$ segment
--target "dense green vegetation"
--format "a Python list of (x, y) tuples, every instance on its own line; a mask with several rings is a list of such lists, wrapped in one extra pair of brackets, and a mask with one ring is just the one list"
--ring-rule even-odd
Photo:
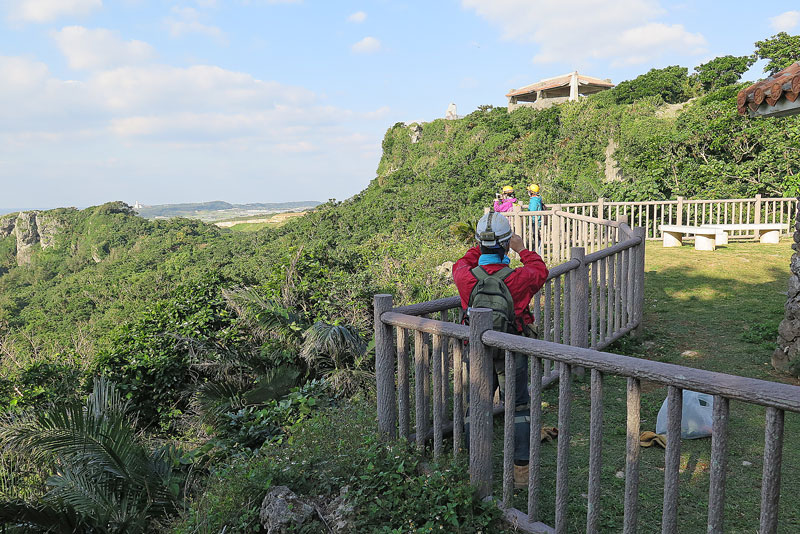
[[(800, 117), (752, 120), (736, 114), (737, 81), (748, 59), (726, 56), (700, 66), (692, 77), (680, 66), (656, 69), (593, 97), (543, 110), (483, 107), (460, 120), (423, 123), (421, 140), (412, 144), (410, 128), (400, 122), (387, 130), (377, 176), (364, 191), (341, 203), (333, 200), (281, 227), (237, 233), (190, 219), (146, 220), (118, 201), (83, 210), (59, 209), (42, 213), (41, 240), (30, 248), (30, 263), (19, 264), (15, 233), (0, 238), (0, 413), (6, 414), (0, 441), (27, 455), (0, 446), (0, 518), (25, 523), (32, 510), (66, 518), (85, 532), (127, 532), (173, 528), (180, 532), (257, 532), (257, 507), (267, 488), (282, 483), (328, 502), (347, 484), (363, 532), (420, 530), (447, 525), (447, 531), (471, 532), (497, 521), (495, 511), (473, 501), (461, 475), (447, 464), (424, 471), (414, 450), (387, 450), (374, 443), (371, 398), (373, 348), (370, 343), (372, 294), (390, 291), (401, 304), (454, 294), (452, 283), (433, 268), (463, 253), (463, 240), (448, 229), (476, 219), (501, 185), (541, 184), (546, 204), (604, 197), (617, 200), (797, 195), (800, 191)], [(71, 446), (94, 440), (91, 433), (75, 433), (75, 426), (113, 426), (125, 440), (138, 474), (157, 468), (164, 484), (154, 489), (116, 475), (114, 469), (51, 441), (24, 441), (58, 419)], [(129, 515), (111, 519), (64, 495), (95, 479), (126, 504)], [(781, 62), (780, 52), (764, 44), (760, 55)], [(0, 230), (16, 217), (3, 216)], [(180, 444), (167, 453), (163, 443)], [(391, 500), (372, 507), (378, 497)]]

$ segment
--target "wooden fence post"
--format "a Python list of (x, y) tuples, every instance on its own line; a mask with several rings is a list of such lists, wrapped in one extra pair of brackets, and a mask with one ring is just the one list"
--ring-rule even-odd
[(374, 298), (374, 318), (376, 359), (375, 364), (376, 378), (378, 423), (379, 433), (384, 440), (396, 439), (396, 425), (397, 421), (395, 381), (395, 346), (393, 338), (393, 330), (392, 326), (384, 324), (380, 318), (383, 313), (393, 308), (393, 296), (388, 294), (376, 294)]
[[(512, 209), (513, 217), (508, 217), (512, 225), (512, 231), (518, 235), (525, 240), (524, 232), (522, 224), (522, 218), (520, 214), (521, 210), (521, 206), (518, 204), (514, 204)], [(513, 254), (517, 254), (514, 251)]]
[(551, 232), (552, 240), (552, 247), (551, 252), (552, 256), (549, 260), (555, 264), (561, 263), (562, 246), (561, 248), (562, 232), (562, 220), (558, 213), (561, 209), (561, 205), (554, 205), (549, 208), (553, 210), (551, 219), (552, 233)]
[[(580, 263), (579, 267), (570, 271), (570, 345), (585, 348), (589, 347), (588, 338), (588, 325), (589, 303), (590, 296), (589, 291), (589, 267), (584, 263), (585, 251), (584, 247), (571, 247), (571, 259), (577, 259)], [(581, 378), (584, 374), (584, 369), (580, 367), (574, 367), (573, 372)]]
[[(762, 198), (761, 194), (755, 194), (754, 221), (755, 224), (761, 224)], [(755, 232), (754, 239), (758, 239), (758, 232)]]
[(679, 225), (683, 225), (683, 218), (684, 196), (677, 196), (677, 220), (675, 224)]
[(605, 198), (603, 197), (599, 197), (597, 202), (598, 210), (598, 218), (603, 219), (605, 219), (604, 213), (605, 203)]
[(485, 331), (492, 329), (492, 310), (485, 308), (471, 308), (469, 312), (470, 324), (469, 353), (469, 420), (470, 424), (469, 449), (470, 483), (475, 486), (479, 499), (491, 495), (492, 481), (492, 466), (493, 400), (492, 349), (483, 344), (482, 336)]
[(631, 333), (632, 337), (638, 337), (643, 331), (642, 324), (643, 320), (644, 300), (644, 294), (645, 254), (646, 230), (644, 227), (637, 227), (633, 229), (635, 236), (641, 238), (641, 243), (635, 247), (635, 261), (633, 266), (634, 272), (633, 319), (637, 326)]

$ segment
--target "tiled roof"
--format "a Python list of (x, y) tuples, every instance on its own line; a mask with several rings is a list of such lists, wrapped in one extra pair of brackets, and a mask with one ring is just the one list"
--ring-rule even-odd
[(740, 91), (737, 96), (738, 113), (744, 115), (749, 109), (752, 114), (764, 103), (771, 108), (784, 98), (790, 102), (794, 103), (800, 94), (800, 62), (793, 64), (769, 77)]
[[(533, 84), (528, 85), (518, 89), (511, 90), (506, 96), (509, 97), (533, 93), (537, 91), (569, 86), (573, 73), (563, 75), (541, 80)], [(606, 80), (578, 74), (578, 81), (579, 85), (590, 85), (609, 88), (614, 87), (614, 84)]]

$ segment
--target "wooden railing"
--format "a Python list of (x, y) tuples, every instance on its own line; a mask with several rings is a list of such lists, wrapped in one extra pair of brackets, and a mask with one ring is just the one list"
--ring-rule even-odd
[(549, 265), (555, 265), (570, 259), (571, 247), (582, 247), (588, 254), (608, 247), (620, 240), (620, 224), (628, 224), (628, 217), (620, 215), (616, 220), (600, 219), (593, 217), (561, 210), (557, 205), (552, 209), (534, 212), (517, 210), (504, 213), (511, 224), (512, 230), (522, 238), (527, 249), (537, 251)]
[[(691, 225), (710, 224), (777, 223), (785, 225), (784, 234), (791, 234), (793, 219), (797, 211), (798, 198), (768, 198), (757, 195), (751, 199), (726, 199), (708, 200), (700, 199), (688, 200), (678, 196), (676, 200), (629, 202), (613, 202), (600, 198), (595, 202), (562, 204), (549, 206), (547, 211), (540, 212), (518, 211), (507, 213), (510, 219), (515, 218), (521, 222), (521, 226), (528, 228), (533, 226), (532, 219), (537, 217), (546, 224), (549, 217), (553, 212), (566, 212), (590, 218), (612, 220), (625, 216), (631, 226), (644, 227), (647, 240), (657, 240), (662, 238), (659, 226), (663, 224), (682, 224)], [(730, 233), (730, 238), (755, 238), (751, 231), (738, 230)], [(545, 230), (543, 241), (549, 243), (547, 236), (552, 235)]]
[[(777, 532), (784, 411), (800, 412), (800, 387), (729, 375), (602, 352), (611, 342), (641, 327), (644, 283), (644, 228), (631, 229), (622, 221), (615, 225), (621, 241), (587, 255), (582, 247), (571, 247), (571, 260), (552, 268), (547, 281), (532, 303), (540, 340), (492, 331), (491, 310), (471, 309), (469, 326), (454, 323), (461, 299), (454, 297), (394, 308), (391, 295), (375, 295), (376, 370), (379, 432), (387, 439), (402, 438), (415, 441), (421, 449), (431, 439), (434, 457), (440, 457), (444, 452), (444, 437), (452, 432), (454, 456), (463, 449), (465, 408), (470, 407), (469, 453), (470, 478), (482, 498), (492, 497), (492, 464), (493, 415), (505, 414), (501, 506), (507, 519), (526, 532), (567, 532), (568, 477), (572, 379), (575, 374), (590, 369), (591, 392), (589, 470), (587, 490), (586, 532), (599, 532), (601, 451), (603, 439), (603, 385), (606, 375), (627, 377), (627, 429), (623, 533), (636, 533), (638, 522), (639, 451), (641, 379), (669, 386), (667, 447), (665, 460), (662, 533), (678, 533), (678, 510), (682, 389), (715, 395), (708, 514), (708, 533), (722, 533), (728, 448), (728, 408), (730, 399), (766, 407), (766, 421), (760, 533)], [(540, 439), (542, 389), (557, 380), (559, 384), (558, 427), (554, 529), (540, 521)], [(514, 402), (516, 387), (530, 388), (530, 449), (527, 511), (511, 508), (513, 484)], [(506, 369), (505, 406), (494, 406), (492, 356), (497, 350), (504, 351)], [(529, 356), (529, 384), (515, 384), (514, 354)], [(446, 413), (452, 408), (452, 421)]]

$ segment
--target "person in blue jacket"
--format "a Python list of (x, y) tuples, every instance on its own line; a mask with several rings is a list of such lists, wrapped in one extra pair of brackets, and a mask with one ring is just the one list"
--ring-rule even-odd
[[(538, 184), (530, 184), (527, 189), (530, 195), (529, 206), (529, 211), (541, 211), (544, 209), (544, 205), (542, 199), (540, 195), (540, 188)], [(541, 219), (538, 216), (537, 219)]]
[[(540, 185), (533, 183), (527, 187), (530, 197), (528, 208), (529, 211), (541, 211), (545, 209), (545, 207), (540, 194)], [(534, 238), (536, 243), (534, 248), (541, 252), (541, 242), (539, 234), (539, 229), (542, 224), (541, 220), (542, 218), (540, 215), (533, 218), (533, 225), (531, 234)]]

